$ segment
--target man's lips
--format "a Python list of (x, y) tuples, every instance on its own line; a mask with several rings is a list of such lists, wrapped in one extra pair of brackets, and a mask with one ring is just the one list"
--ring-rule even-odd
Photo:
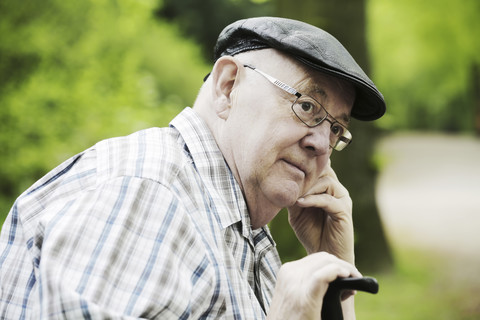
[(299, 164), (301, 163), (291, 161), (284, 159), (282, 160), (290, 166), (293, 167), (299, 171), (301, 171), (302, 172), (305, 177), (307, 172), (303, 165)]

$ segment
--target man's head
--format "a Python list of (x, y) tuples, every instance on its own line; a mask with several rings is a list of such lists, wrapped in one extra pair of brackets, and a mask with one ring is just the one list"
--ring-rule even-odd
[(219, 36), (214, 51), (214, 59), (216, 60), (222, 56), (234, 56), (247, 51), (269, 48), (273, 48), (289, 55), (309, 67), (346, 80), (352, 83), (355, 87), (357, 97), (352, 112), (352, 117), (361, 120), (374, 120), (380, 118), (385, 113), (385, 103), (382, 95), (340, 42), (328, 33), (323, 30), (303, 22), (289, 19), (273, 17), (259, 17), (237, 21), (224, 28)]
[[(291, 206), (301, 197), (309, 191), (327, 165), (338, 128), (332, 122), (347, 127), (353, 107), (358, 99), (358, 89), (357, 84), (332, 72), (326, 73), (323, 69), (315, 68), (287, 52), (274, 48), (258, 45), (253, 48), (251, 43), (243, 43), (251, 49), (238, 49), (242, 44), (234, 40), (235, 52), (227, 46), (223, 52), (230, 52), (234, 55), (220, 54), (195, 104), (195, 108), (208, 124), (224, 156), (245, 196), (254, 228), (262, 226), (269, 222), (281, 208)], [(293, 105), (299, 99), (298, 94), (304, 99), (309, 96), (328, 112), (327, 120), (316, 126), (308, 126), (302, 122), (309, 110), (309, 104)], [(282, 84), (275, 84), (273, 78), (278, 79)], [(223, 43), (221, 34), (219, 44)], [(304, 110), (306, 114), (298, 114)]]

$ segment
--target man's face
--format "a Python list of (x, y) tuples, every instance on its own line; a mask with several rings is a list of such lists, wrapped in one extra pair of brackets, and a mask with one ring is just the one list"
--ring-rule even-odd
[[(330, 125), (326, 120), (315, 128), (309, 128), (298, 119), (291, 109), (295, 96), (282, 90), (251, 69), (245, 68), (239, 72), (240, 81), (232, 93), (231, 111), (226, 122), (226, 133), (230, 148), (226, 158), (245, 195), (254, 227), (259, 227), (270, 221), (279, 209), (291, 206), (312, 187), (325, 167), (332, 151), (329, 145)], [(259, 69), (291, 86), (301, 93), (310, 95), (323, 105), (331, 115), (346, 126), (354, 99), (353, 88), (345, 84), (341, 86), (339, 80), (317, 72), (308, 72), (304, 67), (284, 57), (284, 63), (275, 64), (282, 67), (277, 67), (267, 64)]]

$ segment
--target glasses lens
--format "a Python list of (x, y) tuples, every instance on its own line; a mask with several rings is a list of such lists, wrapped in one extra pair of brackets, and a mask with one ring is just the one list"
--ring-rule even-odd
[(331, 124), (331, 136), (335, 141), (338, 140), (339, 137), (343, 136), (343, 135), (346, 130), (347, 129), (337, 122), (335, 122)]
[[(331, 147), (337, 151), (340, 151), (344, 149), (350, 144), (352, 140), (352, 136), (350, 132), (344, 127), (341, 125), (337, 123), (333, 123), (331, 127)], [(338, 135), (339, 129), (338, 127), (341, 127), (342, 133), (341, 135)], [(334, 132), (337, 132), (336, 136)]]
[(310, 97), (305, 95), (303, 95), (296, 99), (292, 106), (292, 108), (297, 117), (308, 126), (313, 127), (320, 123), (326, 118), (327, 114), (325, 110), (317, 101)]

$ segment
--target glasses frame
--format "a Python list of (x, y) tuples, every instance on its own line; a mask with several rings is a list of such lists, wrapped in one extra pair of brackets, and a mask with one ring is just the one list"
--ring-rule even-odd
[[(351, 143), (352, 139), (352, 135), (348, 129), (342, 124), (332, 116), (330, 115), (322, 104), (312, 97), (302, 94), (292, 87), (279, 80), (252, 66), (245, 63), (244, 67), (248, 68), (258, 73), (268, 80), (269, 82), (290, 94), (296, 96), (296, 98), (292, 104), (291, 108), (293, 112), (299, 120), (307, 126), (311, 128), (315, 127), (321, 124), (326, 120), (330, 125), (330, 132), (336, 139), (334, 144), (329, 146), (336, 151), (340, 151), (344, 149)], [(325, 112), (325, 116), (320, 119), (315, 119), (315, 124), (309, 124), (309, 120), (305, 120), (300, 117), (295, 111), (294, 107), (299, 98), (303, 97), (301, 96), (306, 96), (315, 101), (320, 107), (323, 112)], [(336, 136), (333, 132), (333, 128), (335, 124), (339, 125), (345, 130), (341, 136)], [(332, 120), (328, 119), (329, 116)]]

